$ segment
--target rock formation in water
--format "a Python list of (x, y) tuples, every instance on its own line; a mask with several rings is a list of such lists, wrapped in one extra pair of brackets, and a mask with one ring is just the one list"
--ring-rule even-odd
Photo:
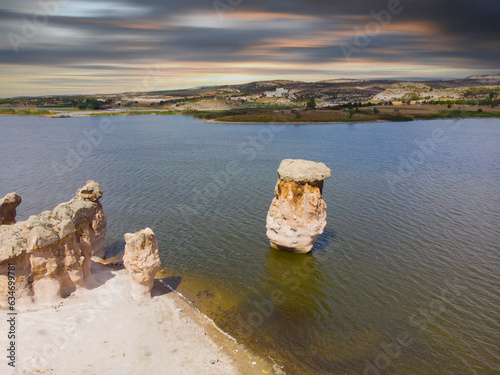
[(4, 198), (0, 199), (0, 225), (8, 225), (15, 224), (16, 210), (17, 206), (21, 203), (21, 197), (16, 193), (9, 193)]
[(78, 191), (75, 197), (68, 202), (59, 204), (53, 211), (46, 211), (37, 216), (31, 216), (28, 220), (10, 225), (0, 225), (0, 309), (8, 306), (7, 294), (8, 288), (9, 264), (14, 264), (12, 273), (15, 277), (16, 285), (16, 297), (43, 303), (50, 303), (73, 292), (77, 287), (92, 284), (91, 268), (91, 256), (104, 254), (104, 238), (106, 230), (106, 221), (102, 207), (99, 201), (102, 195), (100, 185), (93, 181), (88, 181), (84, 187)]
[(331, 176), (331, 170), (322, 163), (304, 160), (284, 159), (278, 170), (279, 179), (275, 188), (275, 195), (268, 213), (266, 222), (267, 232), (271, 247), (297, 253), (306, 253), (311, 250), (318, 236), (323, 233), (326, 223), (326, 203), (322, 198), (323, 180)]
[(135, 299), (139, 299), (151, 296), (151, 292), (154, 282), (155, 276), (161, 265), (160, 258), (158, 252), (158, 244), (155, 236), (153, 232), (149, 227), (133, 234), (128, 232), (124, 237), (126, 242), (125, 253), (123, 258), (125, 267), (131, 277), (132, 291), (132, 295)]

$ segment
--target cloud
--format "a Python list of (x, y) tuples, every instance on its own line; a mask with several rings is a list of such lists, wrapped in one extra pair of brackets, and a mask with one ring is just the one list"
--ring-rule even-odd
[[(442, 66), (448, 66), (450, 71), (458, 72), (462, 69), (497, 71), (500, 58), (500, 3), (496, 0), (471, 1), (461, 0), (359, 0), (355, 1), (293, 0), (284, 1), (242, 0), (239, 6), (227, 5), (222, 18), (211, 0), (148, 0), (66, 1), (48, 15), (46, 21), (38, 15), (48, 13), (39, 5), (34, 7), (32, 1), (21, 0), (6, 4), (0, 12), (0, 76), (34, 74), (34, 67), (60, 68), (61, 72), (120, 71), (125, 75), (146, 65), (161, 64), (166, 67), (176, 67), (180, 75), (208, 66), (213, 76), (224, 74), (229, 66), (247, 67), (246, 72), (256, 71), (262, 74), (280, 75), (275, 64), (284, 64), (283, 75), (293, 79), (292, 74), (330, 78), (327, 74), (342, 74), (341, 68), (350, 74), (367, 76), (370, 61), (383, 71), (383, 63), (387, 65), (386, 76), (393, 76), (395, 71), (406, 71), (409, 65), (415, 73), (422, 66), (422, 75), (432, 76), (432, 66), (436, 67), (435, 76), (442, 73)], [(351, 70), (341, 45), (358, 47), (360, 32), (368, 35), (368, 43), (351, 56)], [(377, 18), (384, 21), (376, 33), (365, 33)], [(18, 36), (18, 54), (12, 47), (12, 35)], [(43, 79), (34, 83), (38, 91), (47, 81)], [(399, 11), (389, 14), (387, 9), (391, 7)], [(395, 69), (395, 64), (399, 64), (401, 70)], [(219, 0), (229, 5), (229, 0)]]

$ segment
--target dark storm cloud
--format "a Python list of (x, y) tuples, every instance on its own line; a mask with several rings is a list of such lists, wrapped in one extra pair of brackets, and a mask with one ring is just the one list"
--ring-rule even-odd
[[(496, 33), (497, 38), (500, 30), (498, 19), (500, 15), (500, 2), (496, 0), (399, 0), (403, 10), (398, 16), (401, 20), (408, 20), (419, 21), (423, 20), (436, 22), (442, 26), (443, 31), (453, 33)], [(237, 10), (258, 11), (314, 15), (320, 17), (354, 15), (369, 15), (371, 11), (377, 12), (388, 8), (389, 0), (353, 0), (349, 1), (331, 0), (242, 0), (240, 5), (233, 8)], [(178, 1), (146, 0), (139, 3), (147, 5), (151, 8), (151, 15), (160, 14), (174, 15), (197, 11), (201, 13), (214, 11), (213, 0)], [(136, 4), (136, 1), (128, 0), (129, 4)], [(227, 0), (222, 3), (231, 4)]]
[[(334, 29), (345, 16), (360, 16), (350, 21), (351, 29), (358, 27), (362, 29), (371, 16), (370, 12), (380, 12), (385, 10), (390, 2), (399, 0), (359, 0), (349, 1), (299, 0), (277, 1), (243, 0), (239, 6), (233, 7), (235, 12), (271, 12), (277, 15), (288, 14), (300, 16), (313, 16), (317, 19), (307, 27), (300, 23), (298, 28), (276, 29), (261, 24), (259, 29), (210, 29), (191, 25), (187, 27), (181, 25), (170, 27), (169, 22), (177, 20), (179, 16), (193, 14), (216, 16), (213, 0), (177, 1), (151, 0), (135, 1), (130, 0), (109, 2), (109, 10), (81, 17), (77, 15), (49, 17), (49, 27), (77, 31), (89, 37), (100, 37), (99, 41), (89, 40), (93, 48), (82, 48), (81, 44), (85, 44), (85, 37), (71, 41), (71, 36), (52, 34), (49, 39), (37, 40), (38, 43), (57, 43), (66, 41), (65, 52), (53, 55), (55, 64), (63, 54), (78, 56), (80, 51), (89, 52), (88, 59), (112, 59), (125, 57), (108, 46), (110, 41), (122, 45), (121, 41), (114, 41), (115, 37), (129, 34), (131, 43), (139, 39), (145, 44), (152, 39), (150, 53), (158, 57), (165, 56), (158, 49), (170, 48), (171, 52), (169, 57), (174, 60), (203, 60), (218, 61), (212, 56), (212, 51), (227, 54), (226, 58), (230, 60), (243, 49), (261, 43), (265, 38), (293, 36), (310, 32), (314, 26)], [(485, 44), (489, 53), (498, 59), (500, 31), (500, 2), (496, 0), (470, 1), (401, 0), (398, 14), (391, 15), (391, 22), (420, 22), (434, 25), (438, 33), (435, 37), (452, 36), (457, 44), (450, 47), (459, 53), (469, 49), (472, 60)], [(17, 22), (17, 32), (21, 35), (21, 20), (27, 14), (0, 10), (1, 30), (4, 38), (12, 27), (12, 22)], [(312, 55), (299, 59), (312, 62), (316, 57), (322, 61), (338, 58), (337, 44), (332, 46), (313, 50), (306, 48), (302, 52)], [(114, 9), (126, 5), (145, 8), (140, 14), (129, 13), (124, 15)], [(10, 56), (0, 61), (14, 63), (27, 63), (23, 56)], [(404, 49), (408, 38), (403, 37), (401, 42), (394, 40), (392, 46), (393, 50)], [(4, 39), (2, 55), (9, 53), (9, 46)], [(147, 23), (156, 24), (159, 30), (149, 29)], [(49, 58), (40, 56), (41, 61), (48, 62)], [(372, 37), (374, 43), (383, 36)], [(130, 27), (142, 21), (145, 25)], [(226, 11), (225, 16), (230, 17), (232, 11)], [(350, 43), (352, 38), (346, 38), (345, 42)], [(220, 19), (222, 25), (228, 20)], [(37, 63), (37, 59), (27, 62)], [(269, 20), (269, 26), (274, 22)]]
[[(50, 64), (89, 63), (100, 61), (126, 62), (138, 57), (155, 59), (162, 58), (172, 61), (204, 61), (221, 62), (258, 60), (264, 56), (248, 56), (237, 53), (262, 42), (269, 34), (269, 30), (232, 30), (195, 27), (177, 27), (171, 30), (133, 30), (131, 37), (123, 40), (114, 40), (112, 36), (117, 36), (132, 32), (124, 27), (110, 27), (103, 25), (99, 25), (86, 32), (87, 37), (98, 36), (105, 33), (106, 39), (101, 41), (97, 44), (91, 43), (76, 43), (67, 48), (59, 48), (56, 40), (43, 41), (43, 45), (20, 50), (19, 54), (9, 53), (8, 48), (0, 52), (0, 63), (9, 64)], [(294, 31), (285, 29), (272, 32), (275, 37), (292, 37), (296, 35)], [(122, 50), (134, 46), (147, 48), (139, 53), (135, 50)], [(72, 23), (71, 28), (80, 29)], [(144, 40), (147, 36), (151, 40)]]

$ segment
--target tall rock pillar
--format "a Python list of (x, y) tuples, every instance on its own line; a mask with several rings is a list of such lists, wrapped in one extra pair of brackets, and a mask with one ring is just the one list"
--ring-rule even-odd
[(286, 159), (281, 162), (278, 172), (279, 179), (275, 188), (275, 197), (272, 202), (266, 220), (267, 233), (271, 247), (297, 253), (307, 253), (311, 250), (318, 236), (323, 233), (326, 223), (326, 203), (322, 198), (323, 180), (331, 176), (331, 171), (324, 163), (295, 159)]
[(133, 298), (139, 300), (146, 297), (151, 297), (151, 293), (153, 286), (155, 276), (161, 265), (158, 249), (158, 243), (154, 234), (150, 227), (135, 233), (128, 233), (124, 235), (126, 243), (125, 249), (125, 253), (123, 258), (125, 267), (131, 277), (132, 293)]

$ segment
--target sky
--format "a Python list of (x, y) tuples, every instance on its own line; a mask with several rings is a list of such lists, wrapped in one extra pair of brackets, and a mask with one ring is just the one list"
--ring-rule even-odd
[(240, 83), (262, 80), (279, 79), (314, 81), (342, 78), (446, 79), (463, 78), (473, 74), (500, 74), (500, 0), (191, 0), (0, 0), (0, 97), (116, 93), (131, 91), (149, 91)]

